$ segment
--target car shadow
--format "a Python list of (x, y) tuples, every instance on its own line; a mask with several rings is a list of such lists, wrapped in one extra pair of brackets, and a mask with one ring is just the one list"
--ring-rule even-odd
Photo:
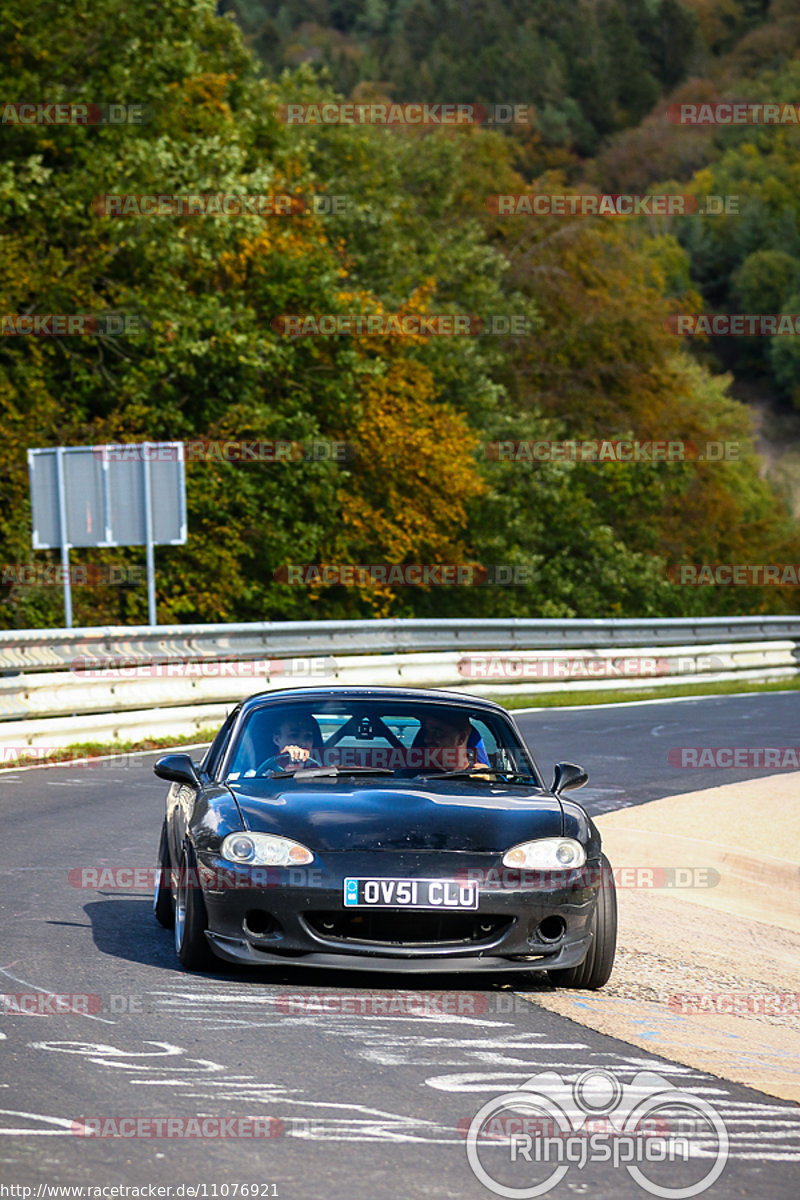
[[(332, 988), (349, 992), (433, 992), (462, 991), (481, 992), (550, 992), (554, 989), (544, 974), (539, 978), (535, 973), (491, 976), (465, 972), (425, 975), (399, 973), (352, 971), (292, 966), (247, 967), (219, 960), (219, 965), (208, 971), (185, 973), (187, 978), (235, 979), (238, 984), (279, 985), (326, 991)], [(112, 896), (88, 902), (83, 909), (91, 924), (93, 940), (98, 951), (112, 957), (174, 972), (181, 969), (175, 952), (172, 931), (165, 929), (156, 921), (150, 899)]]
[(108, 896), (88, 902), (83, 909), (90, 922), (95, 946), (102, 953), (116, 958), (153, 966), (174, 967), (176, 963), (172, 934), (156, 922), (150, 898), (137, 898)]

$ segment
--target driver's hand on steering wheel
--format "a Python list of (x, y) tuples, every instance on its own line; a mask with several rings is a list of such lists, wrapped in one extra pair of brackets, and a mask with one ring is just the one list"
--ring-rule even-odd
[(309, 759), (310, 755), (310, 750), (304, 747), (293, 744), (287, 744), (279, 751), (279, 757), (284, 757), (289, 756), (292, 763), (302, 763)]

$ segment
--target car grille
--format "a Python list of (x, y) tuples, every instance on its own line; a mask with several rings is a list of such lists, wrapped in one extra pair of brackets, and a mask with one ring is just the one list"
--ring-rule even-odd
[(370, 943), (383, 945), (413, 947), (451, 945), (473, 945), (483, 942), (493, 942), (511, 927), (513, 918), (487, 916), (474, 913), (397, 912), (375, 910), (359, 913), (326, 912), (308, 913), (304, 918), (311, 930), (318, 936), (332, 941)]

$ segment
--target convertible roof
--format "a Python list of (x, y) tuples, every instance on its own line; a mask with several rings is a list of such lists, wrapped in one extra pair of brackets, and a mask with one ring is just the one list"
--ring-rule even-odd
[(404, 688), (385, 686), (374, 686), (370, 687), (350, 685), (329, 687), (299, 687), (276, 689), (252, 695), (243, 701), (242, 708), (247, 709), (261, 704), (266, 701), (305, 700), (310, 702), (335, 699), (353, 700), (366, 699), (416, 701), (422, 703), (442, 702), (473, 708), (478, 707), (508, 715), (503, 707), (489, 699), (459, 692), (441, 689)]

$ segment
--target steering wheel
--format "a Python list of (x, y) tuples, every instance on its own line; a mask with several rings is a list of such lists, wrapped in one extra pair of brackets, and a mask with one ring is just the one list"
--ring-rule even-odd
[(288, 769), (295, 763), (298, 770), (310, 767), (321, 767), (322, 765), (319, 761), (310, 754), (308, 758), (304, 760), (292, 760), (291, 756), (287, 751), (276, 755), (271, 755), (258, 764), (255, 771), (256, 776), (260, 775), (265, 768), (270, 764), (270, 770), (284, 770)]

